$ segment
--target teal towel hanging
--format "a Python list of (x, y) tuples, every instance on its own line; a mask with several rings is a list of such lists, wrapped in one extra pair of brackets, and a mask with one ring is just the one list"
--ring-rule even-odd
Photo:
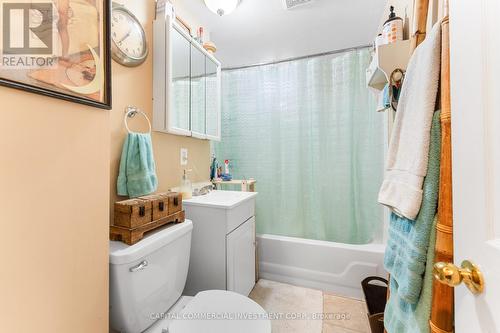
[(135, 133), (130, 131), (127, 124), (127, 118), (132, 112), (136, 113), (139, 112), (150, 122), (145, 114), (135, 108), (130, 108), (126, 114), (124, 120), (126, 128), (129, 132), (123, 146), (117, 182), (117, 194), (123, 196), (136, 197), (150, 194), (156, 191), (158, 183), (155, 168), (155, 163), (153, 154), (151, 133)]
[(433, 116), (432, 123), (427, 175), (424, 180), (422, 205), (416, 220), (412, 220), (398, 216), (392, 212), (389, 227), (389, 234), (384, 263), (386, 269), (391, 275), (391, 294), (396, 287), (399, 297), (407, 303), (414, 304), (419, 301), (424, 278), (423, 277), (426, 267), (427, 254), (433, 221), (437, 208), (439, 186), (441, 133), (440, 120), (440, 111), (436, 111)]
[(118, 195), (124, 196), (135, 197), (150, 194), (156, 191), (157, 187), (157, 178), (155, 170), (155, 164), (153, 154), (151, 136), (149, 133), (129, 133), (124, 143), (121, 157), (119, 173), (117, 184)]

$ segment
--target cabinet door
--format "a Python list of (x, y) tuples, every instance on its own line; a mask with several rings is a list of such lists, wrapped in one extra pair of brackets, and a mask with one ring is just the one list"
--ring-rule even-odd
[(190, 135), (190, 58), (191, 42), (180, 32), (175, 28), (171, 30), (171, 63), (170, 68), (171, 74), (171, 88), (168, 115), (168, 131), (175, 134)]
[(206, 79), (205, 56), (197, 44), (192, 44), (191, 47), (191, 129), (193, 137), (202, 138), (206, 138)]
[(255, 285), (255, 218), (252, 217), (236, 229), (226, 236), (227, 256), (227, 290), (233, 291), (241, 294), (247, 297)]
[(214, 140), (220, 141), (221, 103), (221, 79), (220, 64), (213, 60), (212, 58), (206, 57), (206, 70), (207, 74), (206, 85), (206, 124), (206, 128), (207, 138)]

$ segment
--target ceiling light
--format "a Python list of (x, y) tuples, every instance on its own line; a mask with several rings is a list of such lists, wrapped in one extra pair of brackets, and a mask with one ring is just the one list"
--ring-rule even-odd
[(284, 1), (284, 5), (286, 9), (291, 9), (298, 6), (303, 5), (312, 1), (313, 0), (282, 0)]
[(207, 7), (213, 12), (219, 15), (220, 16), (227, 15), (234, 11), (237, 7), (240, 1), (241, 0), (204, 0)]

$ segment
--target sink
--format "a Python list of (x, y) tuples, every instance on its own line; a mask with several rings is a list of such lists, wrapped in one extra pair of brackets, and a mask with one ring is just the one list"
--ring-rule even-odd
[(228, 209), (232, 209), (256, 197), (258, 192), (225, 191), (215, 190), (203, 195), (194, 197), (190, 199), (183, 200), (183, 205), (190, 206), (201, 206), (217, 208)]

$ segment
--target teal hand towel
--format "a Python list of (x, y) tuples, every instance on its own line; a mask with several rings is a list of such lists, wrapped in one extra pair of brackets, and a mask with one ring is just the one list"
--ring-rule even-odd
[(391, 89), (389, 83), (388, 83), (384, 86), (383, 90), (382, 95), (383, 93), (383, 105), (385, 108), (389, 108), (391, 105), (391, 103), (389, 93), (389, 89)]
[(429, 321), (431, 314), (433, 286), (433, 269), (435, 254), (435, 249), (436, 233), (435, 228), (437, 221), (436, 217), (432, 225), (424, 278), (422, 290), (419, 300), (416, 304), (411, 304), (404, 301), (399, 295), (397, 291), (396, 281), (391, 278), (390, 285), (391, 291), (389, 299), (386, 305), (384, 316), (384, 325), (388, 333), (430, 333)]
[(150, 194), (156, 191), (157, 187), (157, 178), (155, 170), (155, 164), (153, 155), (152, 142), (150, 133), (129, 133), (125, 141), (123, 146), (117, 182), (117, 189), (118, 195), (124, 196), (135, 197)]
[(433, 116), (430, 137), (430, 143), (427, 175), (424, 180), (422, 205), (415, 221), (393, 214), (392, 212), (389, 225), (389, 234), (384, 261), (384, 266), (391, 276), (392, 284), (391, 292), (396, 291), (401, 300), (410, 304), (415, 304), (419, 301), (426, 267), (427, 255), (432, 226), (437, 207), (439, 186), (441, 141), (440, 112), (436, 111)]

